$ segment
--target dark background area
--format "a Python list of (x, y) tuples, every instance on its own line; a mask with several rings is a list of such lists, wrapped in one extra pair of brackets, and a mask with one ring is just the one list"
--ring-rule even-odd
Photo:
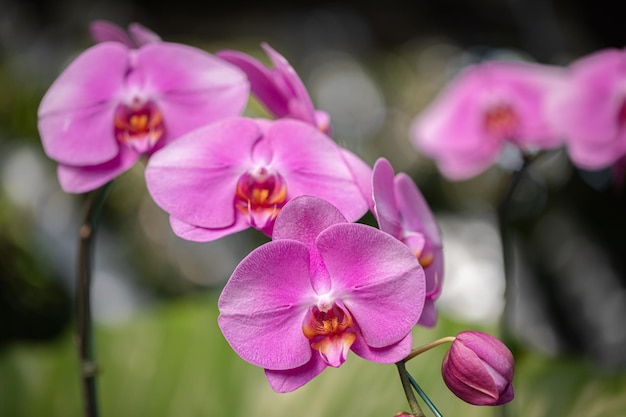
[[(522, 51), (530, 58), (543, 63), (564, 64), (601, 48), (626, 46), (626, 3), (613, 0), (544, 1), (538, 0), (438, 0), (405, 2), (396, 0), (349, 2), (325, 1), (265, 2), (192, 1), (157, 2), (144, 0), (97, 2), (4, 0), (0, 6), (0, 70), (3, 77), (0, 92), (0, 142), (5, 153), (23, 141), (37, 147), (36, 110), (42, 95), (67, 61), (90, 44), (86, 26), (93, 19), (109, 19), (123, 26), (137, 20), (168, 40), (231, 47), (232, 43), (257, 46), (261, 39), (276, 44), (298, 70), (307, 75), (307, 57), (314, 52), (328, 48), (345, 51), (366, 61), (375, 59), (381, 53), (398, 50), (425, 39), (439, 39), (482, 57), (500, 48)], [(527, 268), (517, 272), (517, 324), (523, 334), (530, 321), (541, 321), (557, 338), (557, 350), (585, 354), (603, 366), (626, 365), (626, 336), (622, 330), (626, 299), (615, 301), (614, 313), (589, 313), (616, 294), (625, 294), (626, 217), (624, 192), (610, 185), (610, 172), (583, 173), (568, 165), (568, 179), (553, 187), (540, 170), (527, 179), (527, 188), (517, 196), (522, 209), (514, 218), (519, 259)], [(23, 339), (50, 339), (68, 327), (71, 319), (71, 287), (57, 276), (68, 271), (55, 267), (55, 259), (40, 256), (30, 238), (17, 237), (14, 231), (17, 223), (25, 233), (36, 228), (27, 213), (16, 213), (6, 197), (2, 197), (0, 252), (0, 344)], [(138, 270), (155, 277), (152, 281), (137, 280), (136, 284), (156, 298), (169, 299), (200, 290), (201, 285), (164, 283), (173, 266), (133, 265)], [(458, 195), (445, 192), (450, 184), (432, 172), (418, 180), (435, 211), (454, 211), (463, 206)], [(111, 202), (106, 209), (108, 219), (104, 226), (122, 235), (133, 229), (127, 222), (135, 207)], [(493, 209), (498, 201), (486, 195), (480, 182), (468, 182), (463, 196), (479, 196)], [(542, 346), (542, 338), (531, 331), (521, 337)], [(133, 235), (126, 249), (142, 252), (135, 244), (142, 239)], [(416, 178), (421, 174), (417, 169), (411, 172)], [(116, 196), (126, 197), (124, 188)]]

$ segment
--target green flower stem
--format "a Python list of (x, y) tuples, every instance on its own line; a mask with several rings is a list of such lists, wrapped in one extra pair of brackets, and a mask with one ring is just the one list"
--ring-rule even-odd
[(445, 343), (449, 343), (453, 342), (457, 337), (449, 336), (437, 340), (427, 344), (421, 346), (411, 351), (411, 352), (404, 360), (404, 363), (423, 353), (433, 348)]
[(413, 387), (423, 400), (428, 406), (436, 417), (443, 417), (441, 414), (426, 394), (417, 383), (411, 375), (407, 373), (410, 382)]
[(411, 387), (410, 376), (407, 371), (404, 361), (400, 361), (396, 363), (400, 377), (403, 388), (413, 416), (418, 417), (425, 417), (425, 416), (415, 396)]
[(89, 196), (86, 203), (84, 216), (79, 231), (79, 244), (76, 289), (76, 339), (80, 360), (80, 369), (85, 417), (98, 417), (98, 412), (96, 381), (98, 369), (95, 359), (91, 314), (91, 284), (93, 244), (95, 237), (95, 232), (101, 210), (113, 182), (109, 182)]

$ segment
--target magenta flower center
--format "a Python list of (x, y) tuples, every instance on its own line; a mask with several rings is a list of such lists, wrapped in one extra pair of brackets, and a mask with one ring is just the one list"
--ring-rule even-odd
[(334, 303), (325, 311), (316, 306), (309, 308), (303, 324), (303, 334), (310, 340), (312, 349), (318, 351), (326, 363), (331, 366), (336, 367), (340, 366), (346, 359), (348, 351), (356, 339), (357, 335), (353, 326), (353, 321), (350, 312)]
[(244, 173), (237, 181), (235, 206), (239, 212), (248, 218), (250, 224), (257, 228), (262, 229), (268, 226), (277, 216), (287, 199), (287, 186), (282, 176), (276, 172), (271, 172), (267, 167), (261, 167)]
[(119, 142), (131, 147), (141, 153), (149, 152), (164, 133), (164, 127), (162, 115), (156, 104), (151, 101), (142, 101), (137, 98), (135, 98), (130, 105), (124, 104), (119, 104), (115, 111), (114, 120), (114, 126), (115, 136)]
[(516, 137), (519, 127), (519, 118), (517, 114), (511, 106), (507, 104), (496, 104), (488, 109), (484, 114), (483, 125), (484, 129), (490, 136), (501, 139), (510, 139)]

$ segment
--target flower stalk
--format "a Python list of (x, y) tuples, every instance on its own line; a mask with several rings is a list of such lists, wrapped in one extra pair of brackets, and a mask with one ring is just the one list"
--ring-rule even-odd
[(411, 353), (403, 360), (406, 362), (423, 353), (442, 344), (446, 343), (450, 343), (455, 340), (455, 336), (448, 336), (429, 343), (421, 346), (411, 351)]
[(398, 370), (403, 389), (411, 410), (412, 415), (416, 417), (426, 417), (422, 410), (412, 390), (410, 376), (407, 371), (405, 362), (404, 360), (396, 363)]
[(80, 362), (80, 375), (83, 394), (84, 412), (85, 417), (98, 417), (96, 379), (98, 368), (95, 358), (93, 336), (91, 311), (92, 254), (96, 228), (102, 207), (113, 182), (109, 182), (98, 190), (90, 195), (86, 203), (85, 211), (79, 231), (79, 245), (76, 288), (76, 340)]

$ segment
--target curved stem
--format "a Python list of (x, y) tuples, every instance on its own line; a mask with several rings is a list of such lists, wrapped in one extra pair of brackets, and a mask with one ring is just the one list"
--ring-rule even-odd
[(396, 363), (405, 395), (411, 409), (412, 414), (416, 417), (425, 417), (425, 416), (413, 392), (411, 387), (410, 376), (407, 371), (404, 361), (400, 361)]
[(84, 413), (85, 417), (98, 417), (98, 412), (96, 382), (97, 366), (94, 353), (91, 314), (91, 282), (93, 245), (97, 223), (103, 204), (110, 189), (112, 182), (110, 182), (90, 195), (86, 203), (85, 211), (79, 231), (79, 244), (76, 289), (76, 313), (77, 317), (76, 330), (76, 341), (80, 358), (80, 368), (82, 389), (83, 393)]
[(453, 336), (448, 336), (429, 343), (421, 346), (411, 351), (411, 352), (404, 360), (404, 363), (411, 359), (433, 348), (445, 343), (451, 343), (457, 338)]

